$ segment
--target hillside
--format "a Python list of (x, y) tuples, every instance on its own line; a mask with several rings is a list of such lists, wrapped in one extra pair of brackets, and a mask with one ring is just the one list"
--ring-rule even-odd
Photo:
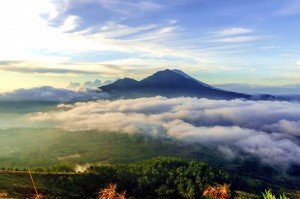
[[(67, 132), (62, 130), (54, 129), (36, 128), (38, 129), (11, 129), (1, 130), (0, 135), (1, 150), (0, 157), (0, 168), (7, 170), (20, 170), (28, 168), (38, 173), (34, 174), (38, 184), (43, 193), (62, 194), (67, 190), (68, 192), (77, 191), (83, 191), (81, 187), (85, 187), (86, 179), (92, 174), (74, 174), (73, 169), (78, 171), (86, 168), (92, 165), (99, 166), (115, 167), (119, 165), (136, 165), (137, 162), (141, 162), (153, 157), (164, 156), (179, 157), (186, 161), (192, 160), (205, 162), (212, 167), (221, 169), (230, 175), (229, 183), (233, 185), (232, 189), (257, 194), (269, 187), (275, 190), (285, 189), (286, 190), (296, 190), (300, 185), (297, 176), (293, 177), (285, 176), (273, 168), (262, 164), (252, 158), (246, 159), (237, 159), (234, 161), (228, 161), (214, 148), (210, 148), (195, 144), (186, 145), (171, 139), (157, 139), (140, 135), (130, 135), (107, 132), (89, 131)], [(0, 175), (0, 185), (1, 189), (7, 192), (16, 194), (25, 193), (32, 193), (32, 188), (28, 180), (28, 173), (13, 173), (2, 172)], [(94, 191), (103, 185), (94, 182), (89, 186), (95, 186)], [(108, 170), (104, 175), (110, 175), (112, 170)], [(131, 180), (131, 177), (124, 177), (124, 180)], [(76, 181), (75, 189), (71, 184)], [(128, 190), (128, 187), (120, 188)]]

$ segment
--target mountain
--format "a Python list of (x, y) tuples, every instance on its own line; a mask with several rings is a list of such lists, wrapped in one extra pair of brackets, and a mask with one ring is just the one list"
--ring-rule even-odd
[(139, 81), (133, 79), (127, 78), (121, 79), (111, 84), (104, 86), (100, 87), (101, 90), (108, 93), (113, 97), (120, 98), (120, 97), (125, 98), (148, 97), (154, 96), (177, 97), (196, 97), (200, 98), (221, 99), (230, 99), (243, 98), (248, 99), (252, 97), (251, 95), (229, 91), (219, 89), (204, 83), (194, 78), (179, 70), (171, 70), (167, 69), (162, 71), (159, 71), (148, 77)]

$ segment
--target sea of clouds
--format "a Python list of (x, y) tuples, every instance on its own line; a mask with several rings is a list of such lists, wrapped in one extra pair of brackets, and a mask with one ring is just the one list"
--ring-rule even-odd
[(300, 165), (300, 103), (295, 103), (283, 101), (277, 101), (215, 100), (191, 98), (174, 98), (170, 99), (162, 97), (155, 97), (151, 98), (125, 99), (111, 101), (109, 100), (102, 100), (87, 102), (79, 102), (71, 105), (60, 104), (56, 111), (33, 113), (28, 115), (27, 119), (32, 122), (50, 122), (58, 127), (74, 131), (81, 130), (90, 130), (94, 129), (102, 131), (107, 131), (129, 133), (139, 133), (157, 137), (166, 137), (181, 140), (186, 143), (199, 143), (203, 145), (211, 146), (215, 147), (228, 158), (234, 158), (244, 154), (253, 155), (260, 158), (263, 162), (287, 168), (291, 163)]

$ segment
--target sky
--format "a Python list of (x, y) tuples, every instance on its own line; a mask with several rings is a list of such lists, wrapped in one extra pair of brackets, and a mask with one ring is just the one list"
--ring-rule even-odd
[(296, 0), (157, 0), (16, 0), (2, 0), (0, 6), (0, 91), (8, 91), (20, 88), (25, 88), (49, 85), (62, 88), (68, 86), (70, 82), (83, 84), (84, 82), (97, 80), (104, 81), (113, 80), (117, 78), (128, 77), (140, 79), (156, 71), (168, 68), (172, 69), (176, 68), (182, 70), (200, 80), (213, 85), (248, 85), (282, 87), (300, 84), (300, 1)]

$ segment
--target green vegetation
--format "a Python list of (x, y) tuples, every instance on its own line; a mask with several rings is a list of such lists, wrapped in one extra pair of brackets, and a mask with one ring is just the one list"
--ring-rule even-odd
[[(246, 193), (254, 185), (249, 185), (249, 187), (245, 187), (243, 192), (236, 188), (240, 182), (234, 180), (230, 174), (210, 166), (202, 162), (192, 161), (185, 161), (179, 158), (171, 157), (159, 157), (137, 163), (125, 164), (114, 164), (96, 165), (88, 167), (84, 173), (77, 173), (70, 171), (71, 167), (53, 167), (43, 171), (35, 170), (32, 174), (39, 192), (47, 198), (95, 198), (100, 190), (112, 183), (117, 185), (119, 193), (126, 190), (126, 196), (130, 198), (203, 198), (203, 192), (206, 188), (217, 185), (230, 184), (231, 198), (260, 198), (262, 192), (256, 192), (256, 194)], [(22, 198), (31, 197), (35, 194), (27, 171), (15, 171), (7, 170), (0, 172), (0, 192), (8, 193), (10, 197)], [(267, 191), (264, 196), (266, 199), (273, 199), (271, 191)], [(297, 198), (300, 193), (288, 193), (289, 198)], [(279, 199), (285, 199), (283, 194)]]
[[(262, 194), (264, 199), (276, 199), (275, 194), (274, 196), (272, 192), (269, 188), (269, 190), (265, 190), (264, 194), (263, 192)], [(284, 193), (283, 193), (279, 195), (279, 199), (287, 199), (287, 198)]]
[[(79, 174), (42, 174), (34, 173), (33, 176), (40, 193), (48, 198), (95, 198), (98, 191), (111, 183), (117, 183), (119, 191), (126, 190), (127, 195), (136, 198), (202, 198), (203, 190), (210, 185), (221, 183), (228, 182), (228, 175), (217, 169), (210, 167), (204, 163), (192, 161), (187, 162), (177, 158), (159, 157), (150, 160), (135, 164), (117, 165), (95, 166), (90, 167), (85, 173)], [(34, 193), (27, 173), (2, 173), (0, 176), (0, 187), (14, 197), (31, 197)]]

